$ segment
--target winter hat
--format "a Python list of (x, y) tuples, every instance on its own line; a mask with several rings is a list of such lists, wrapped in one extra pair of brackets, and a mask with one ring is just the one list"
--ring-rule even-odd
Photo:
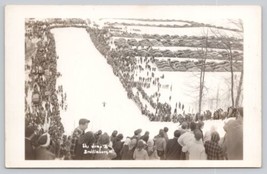
[(163, 132), (168, 132), (169, 129), (166, 127), (165, 126), (163, 130), (165, 131)]
[(95, 138), (93, 132), (89, 131), (87, 132), (83, 135), (83, 142), (81, 143), (84, 143), (88, 145), (90, 145), (94, 143), (95, 142)]
[(46, 133), (42, 134), (39, 138), (38, 141), (37, 141), (40, 146), (43, 147), (48, 147), (50, 144), (50, 139), (51, 141), (50, 136), (50, 134)]
[(149, 131), (147, 131), (146, 130), (145, 135), (149, 135)]
[(161, 129), (159, 131), (159, 137), (164, 137), (164, 131), (165, 130)]
[(180, 138), (181, 132), (180, 130), (176, 130), (175, 132), (174, 130), (174, 137), (178, 138), (179, 136)]
[(96, 135), (101, 135), (102, 134), (102, 130), (98, 130), (96, 133)]
[(115, 137), (117, 136), (118, 132), (119, 131), (115, 130), (112, 132), (112, 136)]
[(138, 129), (134, 131), (134, 135), (138, 135), (141, 134), (142, 130), (143, 129)]
[(218, 142), (220, 139), (220, 137), (217, 131), (213, 131), (215, 132), (212, 132), (211, 137), (211, 141), (216, 142)]
[(101, 135), (100, 136), (98, 141), (100, 145), (102, 145), (109, 144), (110, 140), (108, 135), (109, 134), (105, 133)]
[(188, 127), (188, 123), (187, 122), (183, 122), (181, 126), (182, 129), (187, 129)]
[(117, 138), (115, 138), (119, 141), (123, 139), (123, 134), (118, 134)]
[(79, 120), (79, 125), (85, 125), (86, 123), (90, 123), (90, 120), (83, 118)]
[(198, 141), (202, 138), (202, 134), (200, 130), (198, 130), (198, 129), (194, 131), (194, 135), (196, 140)]
[(191, 121), (190, 126), (191, 131), (194, 131), (196, 128), (196, 123), (194, 122), (192, 122)]
[(137, 146), (138, 149), (141, 149), (145, 147), (145, 142), (143, 140), (139, 140)]
[(136, 139), (132, 139), (129, 145), (129, 150), (131, 150), (136, 146), (137, 142), (137, 140)]

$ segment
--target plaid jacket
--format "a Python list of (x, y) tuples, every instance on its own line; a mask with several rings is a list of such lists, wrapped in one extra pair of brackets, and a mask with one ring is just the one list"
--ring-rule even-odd
[(206, 141), (204, 145), (207, 156), (207, 159), (210, 160), (224, 160), (223, 150), (222, 149), (218, 144), (219, 143), (216, 143), (212, 141)]
[(76, 128), (73, 133), (72, 135), (71, 142), (70, 151), (72, 156), (75, 156), (75, 150), (78, 140), (80, 137), (84, 132), (78, 128)]

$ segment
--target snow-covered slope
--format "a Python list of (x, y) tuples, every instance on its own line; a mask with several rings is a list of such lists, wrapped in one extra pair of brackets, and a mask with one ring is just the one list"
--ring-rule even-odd
[[(67, 111), (61, 111), (62, 122), (65, 128), (66, 134), (70, 134), (78, 124), (79, 118), (87, 118), (91, 120), (88, 130), (96, 131), (100, 129), (110, 135), (113, 130), (117, 130), (127, 136), (132, 136), (135, 129), (142, 128), (143, 133), (148, 130), (153, 138), (159, 130), (166, 126), (169, 128), (169, 137), (173, 137), (173, 132), (178, 128), (178, 124), (162, 122), (150, 122), (146, 116), (141, 115), (140, 111), (133, 101), (128, 99), (125, 90), (117, 77), (113, 74), (111, 66), (106, 63), (106, 59), (98, 52), (85, 29), (71, 28), (52, 29), (56, 42), (56, 50), (59, 57), (57, 64), (58, 64), (58, 70), (63, 75), (58, 80), (58, 85), (63, 85), (64, 90), (67, 94), (67, 101), (68, 107)], [(222, 129), (223, 121), (208, 121), (205, 125), (204, 130), (208, 130), (214, 123), (219, 129), (221, 136), (225, 133)], [(103, 102), (105, 102), (107, 106), (103, 107)]]
[[(58, 80), (58, 84), (63, 84), (64, 90), (67, 94), (67, 99), (68, 107), (67, 111), (61, 111), (62, 119), (66, 132), (69, 133), (78, 125), (78, 120), (81, 118), (87, 118), (91, 120), (89, 129), (96, 131), (100, 129), (109, 133), (115, 129), (126, 134), (132, 135), (135, 129), (140, 128), (145, 128), (149, 121), (146, 117), (141, 115), (139, 109), (133, 101), (128, 99), (125, 91), (118, 78), (114, 75), (111, 67), (106, 63), (106, 59), (100, 54), (93, 44), (88, 34), (84, 29), (68, 28), (63, 28), (59, 29), (53, 29), (56, 42), (56, 50), (59, 57), (58, 64), (58, 70), (64, 75)], [(106, 107), (102, 106), (105, 101)]]

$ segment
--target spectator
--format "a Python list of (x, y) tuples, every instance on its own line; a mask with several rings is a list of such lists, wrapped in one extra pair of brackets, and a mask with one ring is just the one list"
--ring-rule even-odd
[(220, 137), (218, 133), (219, 132), (213, 131), (215, 132), (212, 132), (211, 136), (211, 140), (206, 141), (204, 145), (206, 154), (207, 154), (207, 159), (210, 160), (223, 160), (224, 158), (223, 151), (221, 147), (220, 147), (218, 143), (220, 139)]
[(143, 140), (139, 140), (137, 146), (137, 147), (134, 152), (133, 157), (134, 160), (147, 160), (149, 159), (147, 151), (143, 148), (145, 148), (145, 142)]
[(123, 142), (121, 140), (123, 139), (123, 135), (121, 134), (119, 134), (116, 138), (115, 142), (114, 140), (113, 148), (117, 155), (118, 156), (114, 159), (116, 160), (120, 160), (121, 158), (120, 152), (121, 152), (123, 146)]
[(147, 144), (149, 137), (149, 132), (147, 130), (144, 135), (140, 137), (140, 139), (144, 140)]
[(206, 131), (204, 137), (204, 142), (212, 140), (211, 139), (211, 134), (216, 131), (216, 128), (213, 124), (210, 129), (211, 130)]
[(147, 146), (147, 150), (149, 158), (149, 160), (160, 160), (160, 158), (157, 153), (156, 147), (154, 145), (154, 140), (150, 139), (149, 141), (148, 139)]
[(163, 131), (164, 129), (164, 137), (167, 143), (168, 139), (169, 141), (168, 134), (167, 133), (169, 129), (166, 127), (164, 127)]
[(72, 159), (76, 160), (75, 154), (76, 152), (76, 147), (78, 142), (78, 138), (79, 139), (81, 135), (84, 135), (84, 131), (88, 128), (88, 125), (90, 121), (86, 119), (80, 119), (79, 121), (79, 125), (74, 131), (72, 135), (71, 145), (70, 152), (71, 150)]
[(54, 160), (55, 158), (55, 154), (54, 154), (48, 150), (48, 148), (51, 142), (50, 135), (48, 133), (44, 133), (44, 134), (40, 136), (37, 142), (39, 146), (37, 147), (36, 152), (36, 160)]
[(180, 128), (181, 135), (188, 131), (187, 128), (188, 130), (188, 123), (184, 121), (183, 123), (182, 121), (181, 130)]
[(32, 142), (33, 137), (35, 136), (35, 132), (33, 127), (27, 127), (25, 130), (25, 160), (33, 160), (35, 159), (35, 155), (34, 148)]
[[(196, 128), (196, 124), (193, 122), (191, 122), (190, 125), (190, 130), (192, 131), (189, 131), (183, 134), (178, 138), (178, 142), (182, 147), (189, 146), (189, 144), (191, 144), (194, 140), (195, 142), (194, 133), (194, 132)], [(182, 151), (186, 153), (184, 158), (187, 160), (189, 159), (189, 153), (186, 151)]]
[(110, 160), (116, 158), (116, 154), (113, 148), (112, 149), (112, 144), (110, 140), (110, 138), (107, 133), (102, 134), (99, 138), (99, 141), (98, 142), (99, 148), (95, 149), (100, 153), (96, 153), (95, 156), (95, 158), (93, 159), (98, 160)]
[(99, 130), (95, 133), (94, 137), (95, 135), (95, 143), (96, 145), (99, 139), (100, 135), (102, 135), (102, 130)]
[(78, 141), (75, 155), (76, 159), (83, 160), (93, 160), (94, 156), (94, 154), (92, 153), (87, 153), (93, 149), (92, 147), (95, 141), (95, 138), (93, 132), (89, 131), (84, 134), (85, 135), (80, 136), (79, 140)]
[(132, 161), (133, 159), (133, 154), (137, 145), (137, 139), (132, 139), (129, 145), (129, 150), (127, 156), (131, 158)]
[(125, 143), (124, 141), (123, 147), (121, 151), (121, 160), (131, 160), (132, 158), (133, 157), (128, 155), (129, 153), (129, 146), (131, 142), (131, 139), (130, 138), (126, 138)]
[(39, 93), (38, 88), (36, 84), (34, 86), (34, 90), (32, 94), (32, 101), (34, 105), (39, 105), (41, 100), (40, 91)]
[(200, 130), (196, 129), (194, 132), (194, 140), (184, 146), (183, 145), (182, 151), (185, 152), (189, 152), (189, 160), (205, 160), (207, 159), (207, 155), (206, 155), (204, 146), (202, 140), (202, 134)]
[(178, 138), (180, 137), (181, 133), (179, 130), (176, 130), (174, 133), (174, 138), (167, 141), (166, 150), (166, 159), (169, 160), (180, 160), (181, 158), (182, 147), (181, 146), (178, 142)]
[(226, 154), (228, 160), (242, 160), (243, 158), (243, 108), (235, 108), (233, 111), (233, 113), (236, 118), (236, 120), (232, 120), (226, 123), (224, 127), (225, 132), (226, 132), (223, 143), (222, 147)]
[(166, 144), (166, 141), (164, 137), (164, 131), (165, 130), (161, 129), (160, 128), (159, 135), (155, 137), (155, 145), (158, 155), (162, 161), (163, 160), (165, 159)]
[(199, 121), (197, 124), (197, 128), (201, 131), (202, 135), (202, 139), (204, 142), (204, 138), (203, 131), (202, 130), (204, 126), (204, 122), (203, 121)]
[(142, 129), (138, 129), (134, 131), (134, 137), (133, 135), (132, 139), (136, 139), (138, 143), (139, 138), (140, 140)]
[(116, 135), (117, 137), (118, 131), (116, 130), (114, 130), (111, 135), (111, 138), (110, 139), (113, 144), (114, 144), (114, 143), (116, 139)]

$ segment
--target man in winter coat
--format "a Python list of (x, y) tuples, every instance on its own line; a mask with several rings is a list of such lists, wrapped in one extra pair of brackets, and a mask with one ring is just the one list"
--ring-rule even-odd
[(204, 137), (203, 130), (202, 130), (204, 126), (204, 122), (203, 121), (199, 121), (197, 124), (197, 128), (201, 131), (202, 135), (202, 139), (204, 142)]
[(80, 119), (79, 121), (79, 125), (74, 131), (71, 138), (71, 145), (70, 150), (72, 158), (72, 159), (76, 160), (76, 159), (78, 160), (75, 155), (78, 142), (78, 138), (79, 139), (81, 135), (84, 135), (84, 131), (88, 128), (88, 125), (90, 121), (86, 119)]
[(138, 142), (141, 136), (142, 130), (143, 129), (138, 129), (134, 131), (134, 137), (133, 135), (132, 139), (136, 139), (137, 141)]
[(165, 159), (166, 145), (166, 141), (164, 137), (164, 131), (162, 128), (159, 132), (159, 135), (154, 138), (155, 142), (155, 147), (161, 160), (164, 160)]
[(120, 160), (121, 158), (121, 154), (120, 153), (123, 147), (123, 142), (121, 140), (123, 139), (123, 135), (122, 134), (118, 134), (118, 137), (117, 135), (115, 142), (114, 140), (113, 148), (117, 155), (117, 157), (113, 159), (116, 160)]
[(231, 160), (242, 160), (243, 158), (243, 108), (235, 108), (233, 112), (235, 113), (236, 119), (237, 120), (231, 120), (225, 124), (224, 129), (226, 133), (224, 139), (222, 146), (225, 152), (228, 159)]
[(168, 134), (167, 134), (169, 129), (166, 127), (164, 127), (163, 131), (164, 129), (164, 137), (166, 141), (166, 143), (169, 139)]
[(111, 135), (110, 139), (113, 144), (114, 144), (115, 141), (117, 136), (118, 132), (117, 130), (114, 130)]
[(179, 130), (176, 130), (174, 133), (174, 138), (167, 141), (166, 152), (166, 159), (169, 160), (180, 160), (181, 158), (182, 147), (181, 146), (178, 142), (178, 138), (180, 137), (181, 133)]

